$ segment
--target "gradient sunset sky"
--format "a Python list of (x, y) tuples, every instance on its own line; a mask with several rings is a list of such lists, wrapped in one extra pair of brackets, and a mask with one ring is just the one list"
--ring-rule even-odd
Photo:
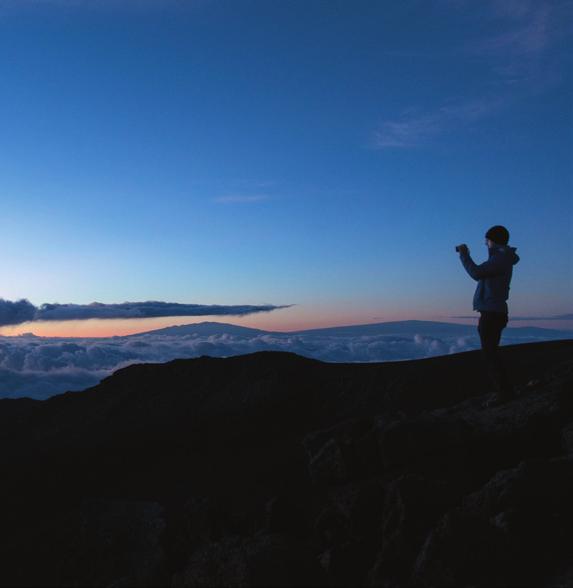
[[(35, 323), (0, 329), (0, 334), (113, 335), (205, 320), (219, 320), (261, 328), (283, 330), (407, 319), (443, 320), (470, 315), (474, 283), (464, 271), (453, 248), (464, 241), (477, 263), (487, 258), (483, 235), (492, 224), (507, 225), (521, 260), (515, 269), (510, 300), (510, 316), (540, 318), (573, 313), (573, 123), (571, 2), (532, 0), (347, 0), (141, 0), (0, 0), (0, 97), (1, 299), (82, 304), (153, 300), (184, 303), (232, 305), (295, 305), (289, 308), (251, 316)], [(573, 329), (573, 321), (533, 320), (514, 323)]]

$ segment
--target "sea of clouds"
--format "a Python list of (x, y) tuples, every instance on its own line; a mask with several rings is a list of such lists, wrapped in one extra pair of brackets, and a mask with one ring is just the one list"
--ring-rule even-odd
[(156, 334), (152, 333), (138, 335), (104, 338), (44, 338), (28, 334), (12, 337), (0, 337), (0, 398), (25, 396), (41, 399), (70, 390), (81, 390), (94, 385), (114, 371), (133, 363), (169, 361), (178, 358), (191, 358), (206, 355), (220, 357), (245, 354), (265, 350), (287, 351), (328, 362), (367, 362), (414, 359), (454, 353), (478, 348), (478, 336), (439, 338), (417, 334), (413, 336), (339, 336), (308, 334), (268, 333), (245, 336), (225, 333), (208, 335), (192, 334), (178, 335)]
[[(103, 338), (47, 338), (28, 334), (16, 336), (0, 336), (0, 398), (28, 397), (42, 399), (68, 391), (79, 391), (94, 385), (120, 368), (136, 363), (160, 363), (179, 358), (192, 358), (202, 356), (225, 357), (269, 350), (294, 352), (300, 355), (328, 362), (376, 362), (418, 359), (479, 349), (480, 345), (475, 327), (438, 323), (410, 321), (410, 322), (360, 326), (349, 329), (330, 329), (292, 333), (282, 333), (253, 330), (216, 323), (207, 323), (177, 327), (128, 336)], [(570, 333), (539, 329), (510, 329), (504, 331), (502, 343), (506, 345), (560, 338)], [(371, 327), (385, 332), (372, 332)]]

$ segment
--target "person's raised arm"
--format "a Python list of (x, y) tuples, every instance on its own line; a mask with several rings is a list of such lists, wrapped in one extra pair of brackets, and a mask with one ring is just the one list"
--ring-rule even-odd
[(501, 259), (497, 256), (493, 256), (485, 262), (479, 265), (474, 262), (471, 257), (467, 245), (459, 245), (456, 249), (459, 252), (461, 261), (468, 274), (476, 281), (481, 279), (498, 275), (504, 272), (505, 267)]

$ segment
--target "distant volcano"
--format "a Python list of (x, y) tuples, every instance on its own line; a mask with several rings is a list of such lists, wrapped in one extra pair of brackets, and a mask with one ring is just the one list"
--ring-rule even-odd
[(222, 335), (226, 334), (247, 337), (256, 336), (268, 333), (267, 331), (227, 323), (203, 321), (205, 322), (183, 325), (173, 326), (135, 334), (129, 336), (134, 337), (145, 335), (164, 335), (175, 336), (194, 335), (201, 336)]

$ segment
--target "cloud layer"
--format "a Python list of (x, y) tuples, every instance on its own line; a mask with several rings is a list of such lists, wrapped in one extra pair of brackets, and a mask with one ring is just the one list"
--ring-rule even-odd
[[(568, 314), (557, 315), (549, 316), (511, 316), (511, 321), (554, 321), (573, 320), (573, 312)], [(466, 316), (454, 316), (450, 318), (463, 319), (475, 319), (475, 316), (464, 315)]]
[[(94, 385), (114, 371), (131, 364), (145, 362), (164, 362), (179, 358), (190, 358), (205, 355), (221, 357), (243, 354), (266, 350), (287, 351), (329, 362), (365, 362), (416, 359), (465, 351), (480, 348), (475, 327), (467, 327), (467, 335), (462, 332), (438, 336), (430, 330), (407, 335), (394, 334), (354, 335), (298, 333), (270, 333), (258, 331), (237, 333), (225, 332), (224, 327), (215, 333), (193, 332), (190, 324), (182, 335), (159, 331), (123, 337), (97, 338), (43, 338), (30, 335), (11, 337), (0, 337), (0, 397), (16, 397), (27, 396), (40, 399), (70, 390), (81, 390)], [(520, 334), (521, 329), (504, 331), (503, 344), (520, 343), (540, 340), (533, 335)]]
[(40, 321), (63, 321), (67, 320), (141, 318), (187, 316), (224, 315), (237, 316), (263, 312), (268, 312), (289, 306), (261, 305), (208, 305), (171, 303), (158, 301), (136, 302), (127, 302), (119, 304), (104, 304), (96, 302), (87, 305), (69, 304), (46, 304), (36, 307), (27, 300), (11, 301), (0, 299), (0, 326), (15, 325), (27, 322)]

